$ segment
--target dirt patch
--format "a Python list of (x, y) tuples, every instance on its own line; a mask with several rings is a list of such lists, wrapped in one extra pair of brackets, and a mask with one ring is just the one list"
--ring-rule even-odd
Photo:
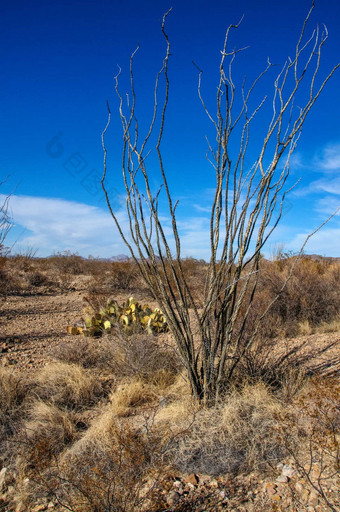
[(60, 342), (67, 341), (69, 337), (66, 332), (66, 326), (80, 320), (82, 315), (83, 301), (83, 293), (79, 291), (72, 291), (58, 295), (9, 296), (2, 306), (0, 312), (0, 365), (12, 366), (18, 369), (35, 369), (43, 366), (50, 361), (53, 350)]

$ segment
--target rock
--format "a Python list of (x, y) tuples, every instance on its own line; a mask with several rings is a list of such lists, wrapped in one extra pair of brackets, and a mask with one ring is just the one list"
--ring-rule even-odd
[(289, 478), (293, 477), (295, 475), (296, 471), (293, 467), (287, 464), (284, 464), (282, 468), (281, 475)]
[(171, 491), (168, 496), (167, 495), (166, 501), (169, 506), (170, 507), (174, 506), (179, 500), (180, 499), (180, 495), (179, 493), (175, 491)]
[(304, 488), (303, 484), (302, 483), (298, 481), (297, 483), (296, 481), (295, 488), (298, 493), (302, 493)]
[(177, 492), (181, 495), (182, 495), (184, 491), (183, 488), (183, 483), (179, 480), (175, 480), (173, 484), (174, 485), (172, 486), (176, 488), (176, 492)]
[(276, 494), (277, 490), (277, 485), (274, 484), (270, 482), (268, 482), (264, 485), (264, 489), (269, 495), (273, 495)]
[(301, 494), (301, 499), (306, 502), (310, 499), (309, 498), (310, 493), (308, 489), (304, 488)]
[(276, 494), (272, 496), (271, 497), (272, 501), (276, 501), (277, 502), (281, 501), (281, 496), (277, 494)]
[[(0, 492), (4, 491), (7, 487), (8, 475), (8, 469), (7, 467), (3, 467), (0, 472)], [(7, 474), (7, 479), (6, 477)]]
[(197, 486), (199, 482), (199, 477), (195, 474), (193, 473), (189, 475), (185, 480), (186, 483), (190, 483), (195, 486)]
[(166, 406), (168, 403), (168, 399), (165, 397), (161, 396), (159, 399), (159, 407), (161, 408), (166, 407)]
[(288, 483), (289, 479), (288, 477), (281, 474), (276, 480), (276, 482), (281, 483)]
[(47, 506), (47, 504), (46, 503), (42, 503), (37, 505), (31, 509), (31, 512), (42, 512), (46, 510)]
[(226, 501), (228, 500), (227, 494), (226, 492), (222, 490), (222, 491), (219, 492), (219, 497), (220, 495), (221, 500)]

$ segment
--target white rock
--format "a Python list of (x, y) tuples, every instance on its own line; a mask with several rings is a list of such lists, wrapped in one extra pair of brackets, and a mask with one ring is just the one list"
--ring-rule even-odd
[(175, 491), (171, 491), (167, 497), (166, 500), (168, 505), (171, 507), (177, 503), (180, 498), (180, 495)]
[(295, 475), (296, 471), (293, 467), (287, 464), (285, 464), (282, 468), (282, 473), (281, 471), (282, 476), (284, 476), (290, 478)]
[(4, 491), (6, 486), (6, 473), (8, 472), (8, 468), (7, 467), (3, 467), (0, 472), (0, 492)]
[(288, 477), (281, 474), (276, 480), (276, 482), (281, 483), (288, 483)]

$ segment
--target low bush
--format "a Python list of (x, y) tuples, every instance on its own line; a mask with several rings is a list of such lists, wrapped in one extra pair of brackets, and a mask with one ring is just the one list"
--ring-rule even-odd
[(36, 271), (33, 272), (32, 272), (28, 275), (28, 279), (29, 285), (30, 285), (34, 287), (40, 287), (50, 285), (51, 283), (48, 277), (44, 274), (40, 272)]
[(262, 309), (279, 294), (269, 313), (265, 319), (262, 328), (263, 335), (277, 335), (282, 333), (289, 336), (297, 335), (307, 324), (312, 328), (324, 323), (332, 322), (340, 313), (340, 289), (339, 285), (340, 273), (340, 265), (326, 259), (316, 260), (305, 256), (300, 259), (296, 265), (292, 276), (287, 283), (283, 291), (279, 293), (288, 276), (293, 259), (289, 258), (272, 262), (265, 262), (262, 266), (262, 271), (259, 284), (258, 295), (253, 307), (258, 311)]
[(162, 372), (167, 372), (169, 380), (170, 375), (176, 376), (180, 367), (179, 359), (175, 351), (170, 347), (146, 334), (138, 334), (131, 336), (126, 336), (124, 332), (121, 333), (117, 332), (116, 335), (107, 335), (103, 341), (101, 348), (101, 364), (111, 369), (114, 374), (117, 378), (128, 377), (138, 377), (145, 381), (150, 381), (157, 378), (161, 379)]
[(72, 253), (71, 251), (64, 251), (56, 254), (48, 258), (49, 265), (53, 265), (60, 273), (76, 275), (84, 274), (86, 270), (86, 266), (85, 259), (80, 256), (76, 253)]
[(111, 270), (108, 279), (108, 284), (111, 289), (111, 286), (113, 290), (117, 289), (122, 290), (130, 290), (139, 280), (139, 274), (138, 269), (136, 263), (132, 260), (126, 260), (128, 261), (113, 262), (111, 266)]
[(86, 338), (79, 337), (71, 339), (69, 341), (60, 343), (54, 350), (53, 353), (54, 358), (65, 363), (72, 364), (76, 364), (80, 365), (84, 368), (95, 368), (96, 366), (100, 366), (100, 360), (104, 359), (104, 354), (99, 345), (93, 341), (91, 342)]

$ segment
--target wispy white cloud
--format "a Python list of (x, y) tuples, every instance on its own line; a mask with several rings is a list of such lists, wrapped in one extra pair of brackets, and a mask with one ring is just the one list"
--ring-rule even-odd
[(311, 185), (312, 189), (316, 190), (317, 191), (327, 192), (327, 193), (336, 195), (340, 195), (340, 176), (330, 179), (321, 179), (312, 183)]
[(340, 143), (336, 142), (328, 144), (322, 148), (318, 149), (314, 155), (310, 155), (297, 151), (292, 154), (290, 161), (290, 166), (291, 170), (298, 169), (307, 169), (314, 172), (323, 172), (332, 173), (340, 170)]
[[(67, 249), (72, 251), (76, 251), (85, 256), (89, 254), (104, 256), (110, 256), (127, 251), (120, 239), (110, 214), (98, 207), (92, 206), (86, 204), (58, 199), (13, 195), (10, 199), (10, 206), (13, 216), (15, 228), (11, 234), (12, 243), (20, 232), (21, 234), (16, 243), (16, 247), (23, 246), (32, 246), (39, 249), (39, 255), (48, 255), (54, 252)], [(121, 223), (126, 226), (126, 217), (118, 212)]]
[[(91, 254), (95, 256), (108, 257), (123, 253), (128, 254), (128, 250), (121, 239), (113, 220), (108, 212), (98, 207), (77, 202), (60, 199), (13, 195), (10, 202), (11, 209), (14, 221), (14, 228), (10, 235), (9, 243), (16, 242), (15, 249), (24, 248), (29, 246), (38, 249), (38, 255), (47, 256), (55, 252), (66, 250), (79, 253), (84, 256)], [(182, 256), (208, 257), (208, 245), (209, 235), (207, 219), (202, 217), (192, 217), (179, 220), (178, 225), (181, 235)], [(170, 217), (161, 214), (163, 228), (171, 246), (174, 246)], [(123, 210), (116, 213), (124, 233), (128, 233), (129, 229), (127, 213)]]
[(328, 177), (329, 178), (323, 178), (316, 180), (312, 181), (308, 186), (304, 187), (298, 187), (294, 190), (293, 195), (297, 197), (304, 197), (310, 194), (319, 194), (323, 192), (336, 195), (340, 195), (340, 177), (336, 177), (332, 178)]
[(333, 143), (326, 146), (320, 153), (320, 154), (315, 157), (313, 161), (313, 165), (318, 169), (316, 170), (321, 170), (329, 172), (340, 171), (340, 143)]
[[(310, 254), (318, 254), (322, 256), (339, 257), (340, 253), (340, 227), (325, 227), (308, 240), (305, 251)], [(296, 236), (285, 246), (289, 249), (296, 251), (301, 248), (308, 234), (307, 232), (296, 234)]]
[[(85, 256), (91, 254), (95, 256), (108, 257), (128, 252), (108, 211), (101, 208), (74, 201), (60, 199), (13, 195), (10, 200), (15, 226), (7, 242), (12, 243), (18, 238), (16, 248), (30, 246), (39, 249), (39, 255), (46, 256), (58, 251), (69, 250)], [(206, 201), (197, 212), (192, 208), (187, 216), (178, 213), (177, 221), (181, 239), (182, 256), (210, 259), (210, 239), (208, 207)], [(281, 222), (270, 238), (265, 252), (270, 252), (270, 244), (283, 243), (287, 250), (299, 250), (308, 233), (309, 226), (304, 227), (292, 225), (288, 215), (283, 217)], [(322, 196), (317, 197), (313, 204), (314, 218), (323, 220), (335, 210), (339, 203), (340, 185), (340, 178), (334, 177), (327, 186), (327, 181), (318, 180), (318, 190), (323, 192)], [(310, 252), (339, 256), (340, 222), (339, 215), (312, 239), (306, 249)], [(161, 216), (163, 228), (172, 249), (174, 248), (171, 220), (165, 211)], [(126, 211), (123, 209), (116, 212), (124, 233), (129, 233), (129, 225)], [(223, 238), (223, 220), (222, 218), (221, 239)], [(316, 227), (312, 225), (310, 232)]]
[[(338, 197), (330, 196), (326, 196), (321, 198), (316, 202), (315, 210), (318, 212), (323, 216), (327, 216), (326, 217), (331, 215), (338, 209), (340, 205), (340, 201)], [(340, 212), (336, 213), (336, 217), (340, 217)]]
[(198, 204), (193, 204), (193, 208), (194, 207), (196, 211), (204, 213), (211, 213), (211, 206), (202, 206)]
[(325, 192), (329, 194), (340, 195), (340, 179), (339, 175), (340, 167), (340, 143), (332, 143), (323, 148), (313, 157), (304, 159), (304, 166), (307, 171), (312, 172), (314, 177), (316, 173), (320, 176), (316, 179), (313, 179), (309, 184), (296, 187), (293, 192), (293, 195), (297, 197), (304, 197), (313, 194), (319, 194)]

